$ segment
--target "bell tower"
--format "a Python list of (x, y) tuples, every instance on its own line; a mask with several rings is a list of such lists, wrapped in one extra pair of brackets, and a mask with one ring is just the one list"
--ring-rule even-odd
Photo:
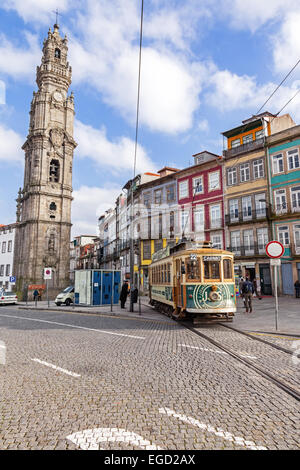
[(24, 183), (18, 194), (17, 203), (17, 225), (14, 264), (14, 274), (17, 279), (17, 290), (24, 290), (28, 284), (43, 284), (43, 271), (45, 267), (51, 267), (53, 272), (53, 278), (49, 284), (56, 291), (69, 284), (69, 254), (71, 223), (72, 181), (72, 171), (73, 153), (77, 143), (73, 140), (74, 98), (73, 93), (67, 94), (71, 83), (72, 70), (67, 60), (68, 46), (67, 37), (61, 38), (59, 31), (59, 26), (55, 23), (53, 31), (49, 27), (48, 36), (44, 41), (43, 46), (41, 65), (37, 67), (36, 80), (38, 91), (33, 93), (30, 111), (29, 133), (22, 148), (25, 153)]

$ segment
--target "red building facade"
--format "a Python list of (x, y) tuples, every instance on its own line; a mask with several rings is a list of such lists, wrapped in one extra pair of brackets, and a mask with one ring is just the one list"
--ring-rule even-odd
[(181, 231), (181, 235), (196, 241), (210, 240), (216, 248), (225, 249), (224, 213), (223, 180), (223, 161), (222, 157), (206, 151), (193, 155), (194, 159), (194, 165), (176, 173), (177, 183), (178, 211), (178, 225)]

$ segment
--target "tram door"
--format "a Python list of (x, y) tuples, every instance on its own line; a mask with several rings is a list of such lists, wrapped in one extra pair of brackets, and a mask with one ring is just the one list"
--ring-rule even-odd
[(176, 261), (176, 294), (175, 292), (176, 303), (178, 307), (182, 307), (182, 288), (181, 290), (182, 284), (182, 278), (181, 265), (181, 261), (182, 260), (178, 259)]

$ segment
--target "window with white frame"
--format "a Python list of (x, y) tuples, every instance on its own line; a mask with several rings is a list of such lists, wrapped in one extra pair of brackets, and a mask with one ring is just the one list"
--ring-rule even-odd
[(257, 159), (253, 161), (253, 174), (255, 179), (261, 178), (264, 177), (264, 168), (263, 159)]
[(299, 153), (298, 149), (294, 149), (287, 152), (288, 162), (288, 169), (291, 170), (292, 170), (300, 168)]
[(210, 208), (210, 224), (211, 228), (221, 227), (221, 205), (219, 204), (216, 205), (211, 205)]
[(258, 218), (267, 216), (266, 215), (266, 204), (265, 193), (255, 194), (255, 203), (256, 217)]
[(300, 254), (300, 226), (298, 223), (296, 226), (295, 224), (293, 228), (294, 234), (294, 241), (296, 252), (296, 254)]
[(216, 233), (210, 235), (212, 236), (210, 236), (213, 247), (213, 248), (218, 249), (223, 249), (223, 246), (222, 233), (220, 232)]
[(7, 264), (6, 267), (6, 276), (10, 276), (10, 264)]
[(182, 233), (187, 233), (189, 230), (189, 212), (186, 210), (182, 209), (181, 212), (181, 229)]
[(289, 226), (281, 226), (279, 227), (278, 228), (278, 239), (280, 243), (282, 243), (283, 246), (289, 246), (290, 244)]
[(286, 191), (285, 189), (279, 189), (281, 190), (276, 190), (274, 194), (275, 194), (275, 201), (276, 213), (282, 213), (287, 212), (287, 208)]
[(283, 154), (279, 154), (272, 157), (273, 170), (273, 174), (276, 174), (284, 172), (284, 161)]
[(265, 248), (269, 240), (268, 239), (268, 229), (267, 227), (263, 227), (261, 228), (257, 228), (256, 232), (257, 234), (257, 241), (259, 253), (265, 252)]
[(232, 185), (237, 184), (237, 170), (235, 167), (227, 170), (227, 182), (229, 186)]
[(240, 180), (241, 182), (245, 182), (250, 180), (250, 167), (249, 163), (245, 163), (240, 165)]
[(4, 265), (1, 265), (0, 268), (0, 276), (3, 277), (4, 275)]
[(214, 172), (210, 172), (208, 176), (208, 180), (209, 188), (210, 191), (215, 190), (220, 188), (220, 172), (218, 171)]
[(241, 251), (240, 250), (241, 243), (240, 242), (240, 231), (232, 231), (230, 234), (231, 247), (232, 251), (237, 252)]
[(256, 140), (260, 139), (264, 137), (264, 130), (262, 129), (260, 130), (255, 132), (255, 138)]
[(194, 209), (194, 228), (195, 232), (203, 232), (205, 227), (204, 228), (205, 223), (204, 218), (204, 205), (197, 205)]
[(184, 180), (186, 181), (181, 181), (179, 184), (179, 199), (183, 199), (189, 197), (188, 182), (188, 180)]
[(242, 198), (242, 207), (243, 219), (251, 219), (252, 217), (252, 200), (251, 196), (246, 196)]
[(5, 240), (2, 244), (2, 253), (6, 253), (6, 242)]
[(198, 177), (194, 178), (193, 179), (193, 194), (195, 195), (203, 193), (203, 176)]
[(8, 243), (8, 252), (12, 252), (12, 240), (9, 240)]
[(231, 141), (231, 148), (234, 148), (240, 146), (241, 144), (240, 138), (236, 139)]
[(230, 221), (238, 220), (239, 216), (239, 204), (238, 199), (233, 199), (229, 200), (229, 207)]
[(243, 136), (243, 144), (245, 144), (249, 143), (253, 141), (253, 136), (252, 134), (248, 134), (248, 135)]
[(291, 198), (292, 210), (295, 211), (299, 211), (300, 209), (300, 186), (295, 187), (291, 188)]
[(254, 238), (253, 231), (252, 229), (250, 230), (244, 230), (243, 233), (243, 240), (245, 252), (250, 252), (254, 251)]

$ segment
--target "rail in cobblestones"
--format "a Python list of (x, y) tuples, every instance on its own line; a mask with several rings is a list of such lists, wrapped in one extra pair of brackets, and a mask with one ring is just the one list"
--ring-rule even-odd
[[(295, 373), (295, 368), (291, 367), (287, 375), (282, 374), (281, 379), (279, 376), (282, 371), (278, 371), (278, 358), (271, 357), (273, 364), (261, 362), (262, 367), (238, 353), (234, 351), (223, 342), (212, 337), (216, 329), (204, 328), (207, 333), (203, 333), (203, 327), (201, 331), (185, 322), (180, 323), (186, 328), (215, 346), (225, 353), (229, 355), (253, 370), (261, 376), (270, 381), (298, 401), (300, 401), (300, 393)], [(232, 329), (235, 334), (240, 334), (242, 337), (242, 332)], [(274, 375), (268, 371), (273, 369)], [(281, 350), (284, 348), (279, 348), (281, 352), (287, 352)], [(274, 347), (273, 343), (268, 346)], [(256, 340), (256, 338), (251, 338), (251, 340)], [(270, 362), (270, 357), (266, 360)], [(275, 375), (277, 370), (278, 372), (277, 376)], [(217, 325), (222, 327), (225, 325)]]

